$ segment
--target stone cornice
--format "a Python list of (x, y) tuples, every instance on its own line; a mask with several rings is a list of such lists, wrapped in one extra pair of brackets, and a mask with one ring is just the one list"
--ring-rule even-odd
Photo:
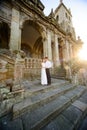
[[(31, 6), (22, 0), (10, 0), (11, 2), (10, 4), (9, 1), (5, 1), (11, 5), (11, 7), (13, 7), (17, 9), (22, 12), (23, 12), (29, 16), (29, 12), (31, 12), (33, 14), (37, 15), (37, 17), (35, 19), (37, 23), (40, 23), (44, 25), (44, 27), (45, 25), (47, 29), (48, 28), (53, 31), (57, 33), (56, 34), (62, 35), (61, 34), (65, 37), (67, 35), (66, 32), (64, 32), (60, 25), (54, 20), (56, 19), (50, 18), (47, 16), (45, 16), (43, 12), (37, 10), (36, 7)], [(70, 38), (70, 39), (74, 41), (74, 39)]]
[[(45, 16), (44, 13), (38, 10), (37, 9), (35, 6), (30, 5), (25, 2), (24, 2), (24, 0), (18, 0), (18, 1), (14, 0), (15, 1), (15, 6), (17, 6), (18, 7), (18, 5), (20, 10), (25, 10), (25, 8), (28, 10), (29, 10), (27, 11), (27, 15), (28, 15), (28, 11), (31, 11), (32, 13), (37, 14), (40, 17), (43, 23), (45, 26), (48, 26), (50, 30), (51, 29), (51, 30), (54, 30), (55, 27), (59, 32), (63, 33), (65, 35), (67, 34), (62, 30), (62, 28), (58, 25), (58, 23), (56, 23), (56, 21), (54, 19), (50, 18), (48, 16)], [(39, 21), (37, 17), (36, 21)], [(44, 21), (46, 21), (44, 22)], [(45, 22), (46, 22), (46, 23)]]
[[(21, 1), (16, 3), (19, 6), (20, 6), (21, 10), (24, 10), (25, 6), (27, 10), (29, 10), (38, 15), (42, 20), (49, 24), (49, 25), (48, 25), (50, 29), (50, 26), (54, 26), (57, 29), (63, 33), (65, 32), (59, 27), (59, 25), (51, 19), (43, 14), (43, 12), (42, 13), (40, 11), (36, 10), (36, 7), (32, 7), (32, 6), (26, 4), (25, 2)], [(37, 19), (38, 22), (38, 19)], [(27, 11), (28, 12), (28, 11)], [(28, 13), (27, 13), (28, 14)], [(44, 22), (43, 22), (44, 23)], [(46, 24), (45, 25), (46, 25)]]

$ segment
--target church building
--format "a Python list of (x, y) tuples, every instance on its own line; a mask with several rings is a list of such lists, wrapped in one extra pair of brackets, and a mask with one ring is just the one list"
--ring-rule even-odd
[[(41, 59), (46, 56), (53, 62), (53, 67), (55, 68), (59, 66), (63, 66), (65, 61), (66, 62), (70, 60), (75, 57), (77, 52), (78, 52), (78, 48), (82, 46), (82, 43), (80, 39), (76, 39), (75, 29), (73, 26), (72, 19), (72, 15), (70, 9), (67, 9), (62, 0), (60, 0), (60, 2), (57, 8), (53, 11), (53, 8), (47, 17), (46, 15), (45, 17), (44, 10), (45, 6), (43, 4), (40, 0), (0, 0), (0, 46), (1, 54), (3, 51), (12, 52), (19, 51), (23, 50), (26, 55), (26, 59), (27, 65), (30, 60), (28, 59), (30, 59), (37, 65), (38, 60)], [(33, 66), (36, 68), (38, 68), (38, 66)]]

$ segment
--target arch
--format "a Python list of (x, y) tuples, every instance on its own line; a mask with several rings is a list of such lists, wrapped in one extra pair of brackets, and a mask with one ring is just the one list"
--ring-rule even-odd
[(2, 48), (9, 49), (9, 45), (10, 35), (10, 29), (7, 23), (3, 22), (1, 22), (0, 25), (0, 48), (4, 49)]
[(22, 44), (21, 42), (22, 46), (23, 44), (27, 44), (25, 45), (27, 46), (31, 49), (29, 49), (30, 52), (28, 53), (32, 53), (31, 56), (34, 57), (40, 57), (42, 55), (43, 51), (43, 41), (42, 43), (43, 39), (42, 41), (43, 38), (42, 33), (42, 29), (43, 29), (39, 24), (32, 20), (27, 20), (23, 23), (22, 28), (22, 39), (21, 40)]

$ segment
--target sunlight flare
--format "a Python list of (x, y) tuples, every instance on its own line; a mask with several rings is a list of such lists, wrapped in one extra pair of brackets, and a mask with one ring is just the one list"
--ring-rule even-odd
[(79, 59), (83, 60), (87, 60), (87, 46), (83, 46), (83, 48), (79, 51), (78, 55)]

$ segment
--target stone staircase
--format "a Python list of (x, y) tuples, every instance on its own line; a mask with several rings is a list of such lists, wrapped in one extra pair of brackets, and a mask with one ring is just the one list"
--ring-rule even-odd
[(65, 80), (66, 78), (66, 72), (65, 68), (61, 66), (60, 68), (55, 68), (57, 69), (53, 71), (55, 71), (55, 74), (52, 74), (53, 79), (54, 78), (61, 79)]
[(5, 65), (6, 73), (4, 70), (4, 73), (1, 69), (2, 69), (2, 66), (0, 66), (0, 76), (1, 74), (0, 78), (0, 81), (5, 81), (6, 79), (13, 78), (14, 72), (14, 67), (15, 61), (13, 57), (11, 56), (11, 52), (8, 50), (4, 49), (0, 49), (0, 61), (6, 62), (6, 67)]
[(64, 80), (52, 79), (52, 85), (48, 86), (41, 86), (39, 80), (30, 82), (28, 84), (28, 80), (26, 83), (24, 82), (25, 87), (24, 98), (22, 101), (15, 104), (13, 106), (11, 118), (7, 118), (10, 117), (7, 115), (1, 119), (0, 125), (2, 129), (7, 130), (77, 130), (80, 123), (83, 119), (84, 117), (87, 113), (87, 88), (84, 86), (79, 86), (81, 85), (76, 86), (73, 84), (69, 83), (69, 82)]
[(8, 62), (9, 64), (14, 65), (14, 58), (12, 56), (11, 52), (7, 49), (0, 49), (0, 59), (1, 59)]

